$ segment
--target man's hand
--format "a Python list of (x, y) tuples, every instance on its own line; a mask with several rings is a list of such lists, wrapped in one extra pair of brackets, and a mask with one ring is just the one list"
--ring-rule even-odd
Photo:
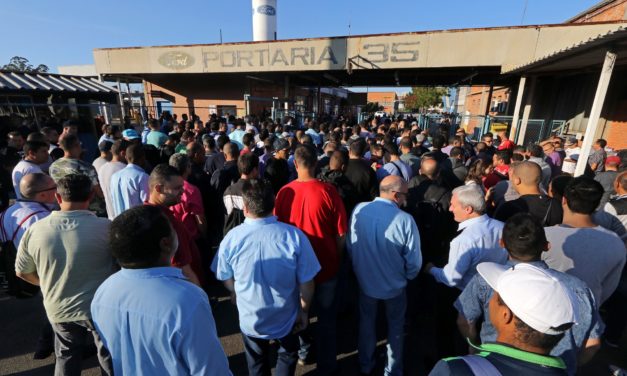
[(296, 321), (293, 328), (292, 333), (297, 333), (302, 331), (306, 329), (308, 325), (309, 321), (308, 313), (302, 310), (300, 310), (297, 316)]

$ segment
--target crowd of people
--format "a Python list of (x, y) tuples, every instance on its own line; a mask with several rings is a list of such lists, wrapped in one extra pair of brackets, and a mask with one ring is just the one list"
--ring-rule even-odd
[[(236, 306), (249, 375), (263, 375), (294, 375), (297, 367), (315, 363), (319, 375), (344, 374), (338, 363), (338, 315), (355, 314), (359, 372), (367, 376), (383, 365), (385, 375), (402, 375), (406, 357), (422, 357), (431, 375), (573, 375), (603, 346), (618, 348), (627, 322), (627, 275), (625, 271), (627, 227), (627, 154), (607, 155), (605, 139), (596, 140), (583, 176), (574, 177), (572, 167), (581, 154), (580, 140), (555, 136), (538, 143), (518, 147), (504, 132), (484, 134), (479, 141), (471, 141), (463, 129), (446, 124), (425, 131), (409, 119), (374, 118), (357, 124), (342, 118), (319, 123), (309, 118), (300, 127), (290, 118), (275, 121), (213, 116), (205, 123), (195, 117), (166, 116), (146, 121), (143, 127), (103, 125), (96, 160), (85, 160), (76, 124), (69, 121), (60, 129), (49, 127), (27, 134), (9, 132), (2, 154), (4, 178), (0, 178), (4, 209), (0, 221), (3, 260), (10, 294), (23, 298), (41, 293), (49, 323), (41, 331), (34, 357), (41, 359), (56, 355), (55, 375), (79, 375), (84, 354), (94, 350), (105, 374), (230, 375), (229, 364), (217, 334), (221, 324), (212, 316), (212, 307), (225, 295)], [(425, 355), (405, 346), (406, 337), (424, 316), (433, 317), (433, 342)], [(387, 344), (384, 364), (376, 364), (378, 306), (384, 306)], [(95, 349), (85, 345), (92, 336)]]

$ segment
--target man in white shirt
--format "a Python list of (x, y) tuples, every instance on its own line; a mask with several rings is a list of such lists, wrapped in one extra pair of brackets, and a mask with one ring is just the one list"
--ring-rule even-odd
[(129, 145), (129, 142), (124, 140), (117, 140), (113, 145), (111, 149), (112, 155), (112, 160), (106, 163), (97, 171), (98, 175), (98, 180), (100, 181), (105, 201), (108, 218), (112, 220), (115, 217), (111, 194), (110, 185), (112, 175), (126, 167), (126, 150)]
[(12, 181), (16, 196), (19, 200), (22, 197), (19, 188), (22, 177), (30, 173), (43, 173), (39, 165), (45, 163), (48, 159), (48, 146), (46, 143), (38, 141), (27, 141), (24, 145), (23, 149), (24, 153), (24, 159), (17, 164), (13, 170), (12, 175)]

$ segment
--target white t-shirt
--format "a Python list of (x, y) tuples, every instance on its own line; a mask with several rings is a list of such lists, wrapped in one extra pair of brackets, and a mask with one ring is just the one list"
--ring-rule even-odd
[(19, 184), (22, 177), (30, 173), (42, 173), (40, 166), (32, 162), (25, 160), (21, 160), (15, 167), (12, 173), (12, 180), (17, 199), (21, 199), (22, 197), (19, 191)]
[(113, 174), (123, 169), (127, 166), (124, 162), (115, 162), (111, 161), (106, 163), (100, 167), (97, 171), (98, 177), (105, 201), (108, 216), (111, 221), (114, 217), (114, 210), (112, 202), (112, 197), (110, 187), (111, 178)]

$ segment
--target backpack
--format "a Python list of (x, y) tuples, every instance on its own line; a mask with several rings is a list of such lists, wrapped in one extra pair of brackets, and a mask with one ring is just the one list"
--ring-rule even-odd
[(242, 209), (233, 208), (230, 214), (227, 215), (225, 221), (224, 228), (223, 232), (224, 236), (232, 229), (237, 226), (243, 223), (245, 219), (244, 213)]
[(36, 296), (40, 289), (39, 286), (36, 286), (24, 281), (16, 276), (15, 266), (17, 251), (13, 242), (19, 230), (26, 221), (35, 215), (45, 211), (41, 211), (33, 212), (27, 216), (20, 222), (10, 238), (7, 235), (4, 225), (4, 219), (6, 211), (4, 211), (0, 216), (0, 229), (3, 238), (7, 241), (0, 243), (2, 267), (5, 272), (8, 285), (8, 289), (7, 294), (12, 295), (18, 298), (28, 298)]
[(447, 207), (442, 206), (441, 199), (449, 192), (445, 191), (441, 195), (437, 200), (425, 199), (416, 203), (413, 215), (420, 233), (421, 247), (423, 254), (428, 261), (437, 261), (438, 257), (446, 256), (447, 244), (451, 241), (454, 230), (452, 223), (452, 216)]

